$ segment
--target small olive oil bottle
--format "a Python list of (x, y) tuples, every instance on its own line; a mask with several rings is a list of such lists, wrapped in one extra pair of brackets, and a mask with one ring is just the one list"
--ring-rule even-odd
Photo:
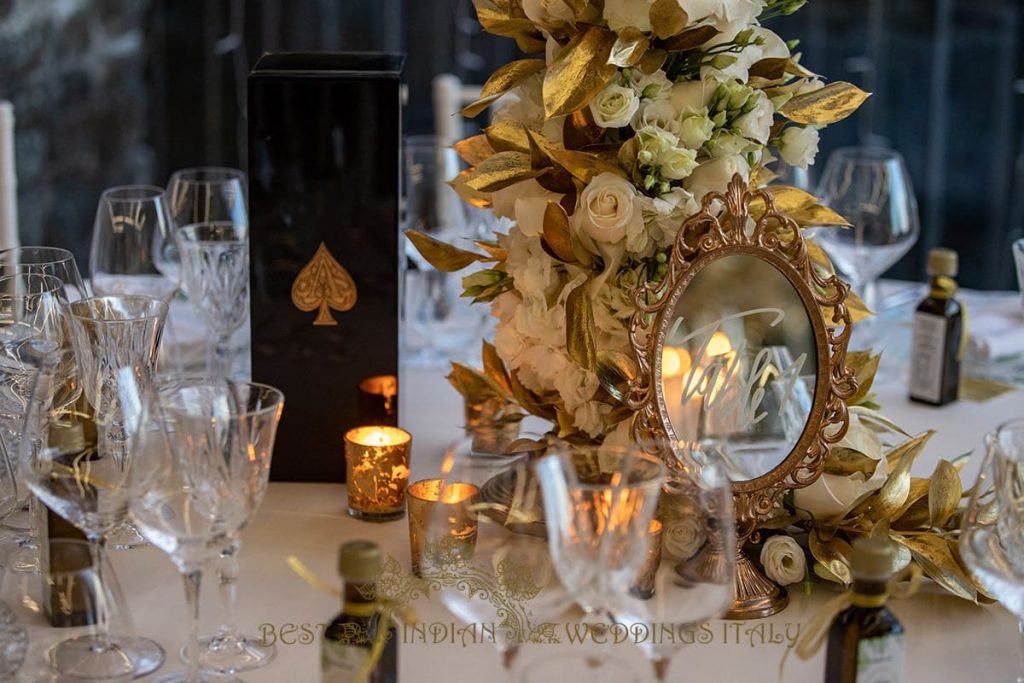
[(914, 315), (911, 351), (910, 396), (912, 400), (938, 406), (944, 405), (958, 399), (960, 364), (964, 331), (963, 308), (955, 297), (957, 286), (955, 279), (958, 269), (957, 253), (949, 249), (934, 249), (929, 252), (927, 271), (931, 279), (929, 295), (919, 304)]
[[(387, 616), (382, 615), (376, 592), (381, 566), (381, 554), (378, 546), (373, 541), (350, 541), (341, 546), (339, 554), (339, 570), (344, 582), (343, 610), (324, 630), (321, 654), (321, 683), (397, 683), (397, 632)], [(366, 676), (362, 675), (381, 628), (385, 629), (383, 649), (378, 660)]]
[(905, 663), (904, 629), (899, 621), (886, 607), (887, 585), (892, 573), (894, 549), (890, 542), (882, 539), (862, 538), (854, 542), (852, 562), (853, 583), (851, 597), (852, 605), (837, 615), (830, 628), (827, 649), (825, 683), (902, 683)]

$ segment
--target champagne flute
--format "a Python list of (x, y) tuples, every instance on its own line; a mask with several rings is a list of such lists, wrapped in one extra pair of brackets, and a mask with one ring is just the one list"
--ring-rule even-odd
[[(114, 412), (98, 409), (82, 395), (74, 404), (60, 407), (65, 368), (72, 367), (81, 375), (73, 352), (59, 348), (41, 358), (28, 404), (24, 433), (20, 445), (21, 476), (37, 497), (54, 511), (84, 532), (90, 543), (98, 584), (103, 584), (102, 570), (105, 565), (105, 537), (126, 518), (128, 503), (128, 478), (134, 460), (126, 451), (108, 448), (104, 435), (115, 427), (110, 419)], [(51, 665), (59, 674), (87, 680), (105, 680), (131, 675), (142, 676), (156, 670), (164, 660), (164, 650), (152, 640), (109, 631), (111, 612), (102, 604), (98, 604), (95, 630), (91, 633), (63, 640), (48, 652)], [(137, 412), (129, 405), (128, 418)], [(110, 392), (120, 392), (124, 387), (120, 386)]]
[(906, 254), (917, 240), (920, 230), (917, 203), (909, 174), (902, 156), (894, 150), (877, 147), (845, 147), (830, 154), (817, 191), (821, 201), (851, 222), (851, 228), (822, 228), (815, 237), (837, 267), (872, 310), (877, 310), (876, 280)]

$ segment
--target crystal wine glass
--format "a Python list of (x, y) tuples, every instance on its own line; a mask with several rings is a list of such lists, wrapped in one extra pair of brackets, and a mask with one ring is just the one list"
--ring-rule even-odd
[[(227, 611), (227, 618), (216, 634), (200, 639), (200, 663), (204, 670), (227, 674), (258, 668), (269, 664), (277, 654), (274, 644), (263, 644), (261, 637), (239, 633), (235, 616), (235, 609), (241, 538), (239, 532), (229, 532), (218, 559), (217, 568), (221, 595)], [(277, 426), (284, 407), (284, 395), (279, 389), (257, 383), (232, 383), (231, 387), (237, 399), (241, 416), (245, 421), (251, 465), (243, 471), (244, 478), (241, 483), (246, 493), (246, 519), (250, 518), (259, 507), (266, 492)]]
[(229, 222), (212, 222), (189, 225), (176, 230), (176, 238), (181, 252), (184, 281), (197, 314), (207, 327), (211, 341), (208, 347), (208, 371), (216, 376), (231, 378), (230, 336), (246, 321), (249, 311), (249, 269), (248, 242), (244, 228)]
[[(985, 437), (986, 452), (963, 519), (960, 540), (961, 556), (977, 582), (1020, 620), (1020, 631), (1024, 638), (1024, 419), (1017, 419), (1001, 426)], [(1024, 675), (1024, 655), (1019, 662)], [(1024, 681), (1024, 676), (1019, 676), (1017, 682)]]
[(64, 296), (69, 302), (90, 296), (85, 286), (73, 254), (66, 249), (44, 246), (23, 246), (0, 251), (0, 275), (8, 275), (18, 273), (40, 274), (55, 277), (64, 284)]
[(159, 676), (154, 683), (197, 683), (204, 681), (231, 683), (237, 680), (201, 673), (199, 658), (199, 600), (203, 563), (214, 558), (230, 537), (241, 529), (252, 509), (254, 469), (263, 465), (251, 457), (249, 419), (232, 384), (222, 379), (173, 381), (157, 387), (142, 385), (135, 404), (141, 406), (142, 417), (132, 432), (130, 452), (148, 466), (132, 469), (130, 511), (142, 534), (171, 558), (183, 576), (191, 623), (186, 671)]
[[(535, 466), (543, 497), (544, 515), (551, 558), (562, 583), (588, 618), (607, 617), (623, 611), (623, 586), (632, 586), (647, 558), (650, 526), (657, 508), (665, 473), (664, 464), (639, 448), (585, 447), (568, 446), (559, 453), (542, 457)], [(595, 655), (586, 658), (588, 667), (600, 667), (604, 678), (628, 676), (630, 672), (620, 663)], [(533, 668), (530, 676), (550, 680), (548, 672)], [(564, 658), (545, 660), (555, 667), (564, 667)]]
[[(660, 546), (648, 549), (648, 563), (641, 571), (641, 578), (634, 582), (624, 594), (620, 589), (619, 607), (612, 612), (612, 619), (636, 632), (652, 633), (669, 624), (675, 634), (687, 629), (695, 630), (704, 621), (720, 615), (730, 606), (733, 596), (735, 561), (735, 539), (731, 484), (721, 460), (693, 444), (679, 444), (679, 455), (668, 472), (659, 503)], [(643, 641), (643, 649), (652, 663), (658, 682), (667, 680), (671, 657), (683, 644), (677, 639), (648, 638)]]
[(876, 280), (910, 250), (917, 239), (920, 231), (917, 205), (910, 177), (902, 156), (894, 150), (877, 147), (849, 147), (836, 150), (829, 157), (817, 191), (821, 201), (844, 217), (853, 225), (849, 228), (828, 228), (818, 231), (816, 239), (872, 311), (877, 309)]
[[(109, 448), (104, 435), (112, 429), (118, 429), (111, 419), (115, 412), (98, 409), (83, 396), (73, 404), (61, 407), (57, 399), (62, 393), (64, 368), (76, 367), (79, 375), (85, 375), (71, 351), (59, 349), (41, 359), (29, 401), (25, 421), (25, 432), (20, 445), (21, 477), (36, 496), (52, 510), (84, 532), (91, 544), (98, 582), (102, 585), (102, 569), (105, 564), (105, 537), (126, 518), (128, 505), (128, 478), (134, 459), (123, 449)], [(141, 676), (154, 671), (165, 660), (162, 648), (151, 640), (109, 632), (109, 612), (100, 604), (94, 633), (65, 639), (50, 651), (51, 665), (61, 674), (89, 680), (106, 680), (130, 674)], [(120, 384), (107, 390), (113, 394), (126, 388)], [(125, 419), (137, 413), (133, 405), (129, 405)]]

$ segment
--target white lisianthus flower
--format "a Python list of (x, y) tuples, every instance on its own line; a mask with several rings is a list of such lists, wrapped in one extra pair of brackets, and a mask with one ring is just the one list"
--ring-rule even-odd
[(735, 120), (734, 124), (741, 134), (749, 139), (755, 140), (763, 145), (767, 144), (774, 121), (774, 107), (769, 98), (762, 93), (758, 93), (758, 101), (752, 110), (740, 116)]
[(547, 27), (551, 27), (575, 21), (575, 15), (572, 9), (565, 0), (522, 0), (522, 8), (527, 17), (536, 24)]
[(761, 551), (760, 558), (766, 574), (770, 579), (783, 586), (797, 583), (804, 579), (806, 572), (806, 557), (802, 549), (794, 539), (788, 536), (779, 534), (771, 537), (764, 544)]
[(708, 116), (706, 107), (699, 112), (687, 112), (683, 114), (678, 124), (678, 136), (680, 141), (685, 147), (695, 150), (699, 149), (711, 138), (714, 128), (714, 124)]
[(761, 13), (764, 6), (764, 0), (679, 0), (680, 7), (686, 11), (691, 23), (707, 19), (720, 30), (724, 26), (731, 23), (752, 24)]
[(542, 223), (543, 212), (549, 201), (559, 202), (563, 195), (547, 190), (534, 180), (530, 179), (509, 186), (500, 190), (494, 191), (491, 196), (494, 214), (498, 217), (510, 218), (518, 222), (523, 234), (529, 236), (536, 236), (541, 234), (543, 228)]
[(706, 113), (719, 84), (715, 79), (704, 79), (704, 80), (681, 82), (673, 85), (669, 94), (669, 101), (680, 115), (702, 112)]
[(758, 148), (758, 144), (751, 141), (740, 135), (719, 131), (707, 142), (707, 149), (713, 158), (719, 158), (728, 156), (745, 154)]
[(590, 102), (589, 106), (595, 121), (598, 126), (605, 128), (619, 128), (629, 125), (640, 104), (640, 98), (632, 88), (614, 84), (609, 84)]
[[(790, 56), (788, 46), (778, 35), (771, 31), (758, 26), (751, 26), (748, 21), (738, 20), (716, 25), (721, 32), (704, 44), (703, 49), (708, 49), (731, 42), (742, 32), (750, 29), (749, 42), (739, 53), (720, 54), (716, 61), (701, 68), (701, 78), (712, 78), (724, 82), (731, 80), (746, 82), (749, 78), (749, 69), (754, 63), (767, 58), (784, 58)], [(759, 40), (762, 44), (755, 44)]]
[(635, 130), (639, 130), (648, 126), (654, 126), (678, 136), (680, 129), (680, 125), (675, 109), (669, 102), (661, 101), (642, 104), (634, 118), (632, 124)]
[(674, 241), (681, 224), (685, 219), (699, 211), (699, 206), (692, 193), (681, 187), (675, 187), (655, 198), (645, 196), (641, 198), (645, 222), (648, 226), (649, 233), (657, 246), (663, 248), (671, 245)]
[(626, 179), (613, 173), (601, 173), (592, 179), (580, 195), (573, 219), (575, 230), (597, 244), (612, 244), (622, 241), (628, 233), (643, 229), (643, 221), (641, 209), (637, 203), (637, 192), (633, 185)]
[(706, 193), (713, 191), (723, 192), (734, 175), (739, 173), (745, 181), (749, 179), (750, 168), (746, 160), (740, 155), (733, 155), (714, 159), (704, 162), (694, 169), (684, 183), (684, 187), (692, 193), (697, 201), (701, 200)]
[(629, 71), (629, 84), (640, 97), (646, 100), (657, 101), (667, 99), (672, 91), (673, 83), (667, 77), (664, 71), (658, 70), (651, 74), (647, 74), (637, 67)]
[(639, 140), (638, 163), (642, 166), (654, 165), (661, 155), (678, 146), (679, 140), (674, 134), (655, 125), (649, 125), (635, 131)]
[(604, 17), (612, 31), (619, 32), (628, 27), (633, 27), (645, 32), (651, 31), (650, 14), (650, 8), (655, 0), (604, 0)]
[(779, 139), (779, 152), (784, 161), (792, 166), (805, 169), (813, 163), (818, 152), (819, 138), (819, 131), (812, 126), (803, 127), (789, 126), (782, 133)]
[(673, 516), (664, 520), (662, 543), (663, 551), (668, 558), (675, 561), (684, 561), (692, 558), (704, 544), (706, 539), (705, 527), (698, 515), (686, 514), (677, 517)]
[(672, 180), (681, 180), (689, 176), (697, 166), (695, 150), (682, 147), (672, 147), (658, 155), (655, 163), (659, 168), (660, 175), (664, 178)]

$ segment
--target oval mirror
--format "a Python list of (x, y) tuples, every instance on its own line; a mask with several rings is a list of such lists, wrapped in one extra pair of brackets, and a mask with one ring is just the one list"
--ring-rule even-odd
[(688, 282), (667, 303), (661, 325), (664, 338), (660, 366), (655, 368), (659, 408), (670, 440), (712, 445), (723, 455), (732, 482), (747, 482), (765, 476), (780, 467), (795, 449), (810, 422), (818, 386), (818, 347), (811, 318), (802, 296), (782, 271), (763, 257), (737, 253), (696, 262)]

